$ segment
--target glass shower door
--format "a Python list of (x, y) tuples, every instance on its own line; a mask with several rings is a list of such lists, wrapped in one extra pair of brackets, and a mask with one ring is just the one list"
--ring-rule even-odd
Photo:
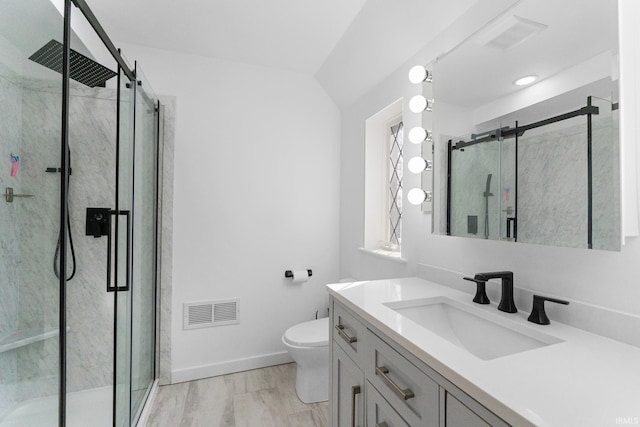
[(136, 65), (135, 132), (134, 177), (134, 210), (133, 221), (134, 227), (132, 251), (134, 265), (131, 294), (132, 301), (131, 360), (131, 415), (133, 422), (137, 421), (141, 410), (155, 378), (155, 323), (156, 275), (157, 181), (158, 107), (155, 94), (142, 70)]
[(116, 153), (117, 159), (115, 233), (117, 252), (115, 258), (114, 270), (117, 275), (117, 279), (114, 283), (115, 350), (114, 371), (114, 427), (131, 426), (131, 328), (132, 316), (131, 309), (132, 295), (133, 261), (132, 246), (133, 232), (132, 215), (133, 211), (134, 153), (135, 93), (135, 83), (128, 80), (125, 76), (121, 74), (120, 85), (118, 140)]
[[(0, 426), (77, 427), (130, 426), (135, 420), (155, 375), (155, 202), (157, 129), (155, 103), (135, 102), (137, 84), (120, 72), (126, 65), (102, 37), (76, 33), (72, 25), (68, 45), (64, 45), (62, 13), (48, 0), (0, 2), (0, 153), (0, 189), (3, 194), (0, 204)], [(64, 4), (84, 31), (96, 23), (84, 2), (76, 0), (74, 8), (68, 0)], [(62, 58), (67, 47), (71, 47), (68, 109), (63, 107)], [(134, 153), (134, 131), (136, 111), (138, 115), (138, 149)], [(147, 81), (139, 93), (155, 99)], [(99, 231), (89, 232), (90, 218), (100, 223)], [(70, 170), (61, 173), (63, 152)], [(61, 130), (68, 119), (68, 136)], [(90, 216), (90, 208), (102, 211)], [(134, 218), (140, 228), (134, 233)], [(69, 196), (62, 204), (61, 193)]]
[[(61, 16), (49, 0), (0, 2), (0, 270), (0, 426), (57, 426), (59, 416), (60, 364), (59, 328), (61, 280), (56, 277), (60, 270), (59, 257), (55, 256), (60, 228), (60, 210), (61, 175), (57, 170), (61, 165), (61, 110), (62, 75), (28, 59), (51, 39), (61, 40), (63, 24)], [(54, 172), (48, 172), (48, 168), (56, 168)]]

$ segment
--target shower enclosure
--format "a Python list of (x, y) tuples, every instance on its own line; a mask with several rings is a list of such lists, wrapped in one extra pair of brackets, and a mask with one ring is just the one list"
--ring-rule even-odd
[(156, 269), (158, 145), (162, 109), (153, 90), (137, 63), (129, 64), (115, 48), (84, 0), (53, 2), (49, 0), (0, 1), (0, 186), (5, 195), (0, 204), (0, 426), (128, 426), (136, 424), (156, 376)]

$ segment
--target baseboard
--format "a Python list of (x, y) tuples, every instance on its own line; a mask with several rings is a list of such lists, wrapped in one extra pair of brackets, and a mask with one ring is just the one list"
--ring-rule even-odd
[(210, 377), (223, 375), (238, 372), (293, 362), (289, 352), (284, 352), (262, 355), (249, 358), (239, 359), (219, 363), (172, 371), (171, 379), (173, 384), (177, 383), (195, 380)]

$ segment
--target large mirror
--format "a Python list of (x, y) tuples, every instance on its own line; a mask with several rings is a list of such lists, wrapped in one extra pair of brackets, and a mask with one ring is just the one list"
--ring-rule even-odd
[[(524, 0), (517, 3), (433, 64), (433, 146), (434, 164), (433, 187), (434, 193), (433, 232), (448, 235), (590, 249), (620, 250), (620, 160), (618, 122), (618, 47), (617, 2), (613, 0)], [(530, 76), (529, 81), (518, 81)]]

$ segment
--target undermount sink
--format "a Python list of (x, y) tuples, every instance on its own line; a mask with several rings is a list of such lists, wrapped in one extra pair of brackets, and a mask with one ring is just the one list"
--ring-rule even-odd
[(521, 325), (509, 321), (505, 322), (500, 316), (445, 297), (429, 298), (385, 303), (385, 305), (403, 316), (483, 360), (489, 360), (562, 342), (562, 340)]

